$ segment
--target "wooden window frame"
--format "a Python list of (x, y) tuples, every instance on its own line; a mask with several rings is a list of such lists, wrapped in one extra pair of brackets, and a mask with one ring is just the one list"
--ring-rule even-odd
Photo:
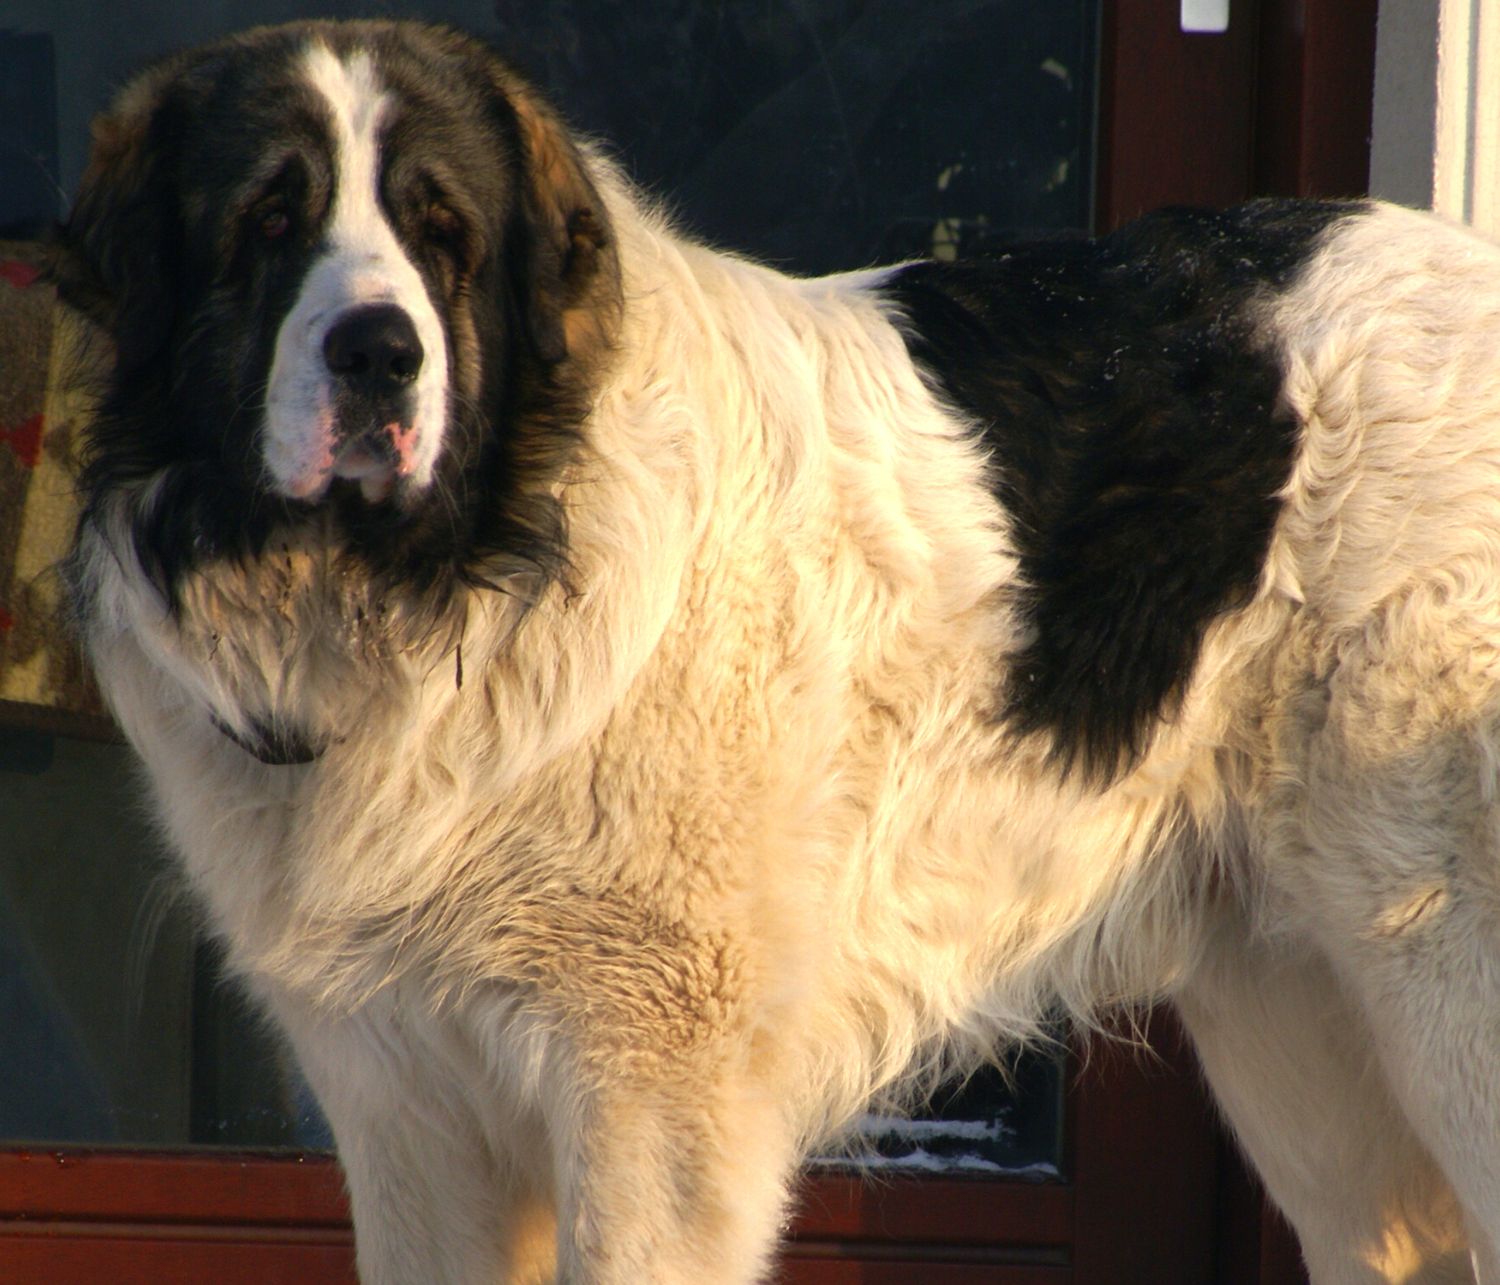
[[(1268, 1285), (1293, 1277), (1224, 1274), (1218, 1261), (1234, 1190), (1235, 1171), (1197, 1083), (1196, 1065), (1171, 1020), (1159, 1014), (1146, 1031), (1147, 1044), (1104, 1041), (1070, 1064), (1066, 1102), (1068, 1144), (1063, 1179), (1043, 1182), (917, 1177), (871, 1180), (842, 1171), (816, 1170), (803, 1179), (780, 1277), (789, 1285), (1063, 1285), (1148, 1279), (1159, 1285), (1192, 1285), (1219, 1280)], [(105, 1278), (120, 1285), (212, 1279), (219, 1285), (264, 1285), (273, 1281), (347, 1285), (354, 1281), (352, 1234), (337, 1163), (325, 1154), (30, 1149), (0, 1150), (0, 1279), (46, 1279), (54, 1285), (82, 1285)], [(1239, 1243), (1234, 1271), (1243, 1267), (1247, 1250), (1259, 1263), (1259, 1244)]]

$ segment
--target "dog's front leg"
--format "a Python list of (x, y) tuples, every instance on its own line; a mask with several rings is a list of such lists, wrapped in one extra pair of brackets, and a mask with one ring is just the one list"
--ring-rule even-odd
[(553, 1281), (555, 1228), (548, 1189), (550, 1174), (539, 1125), (531, 1130), (518, 1112), (494, 1111), (484, 1119), (475, 1108), (476, 1066), (441, 1039), (441, 1026), (414, 1018), (414, 1006), (376, 1000), (352, 1015), (319, 1014), (285, 1003), (274, 1006), (333, 1130), (351, 1204), (360, 1279), (363, 1285), (541, 1285)]
[(558, 1159), (558, 1285), (746, 1285), (767, 1277), (786, 1203), (786, 1185), (795, 1160), (787, 1107), (765, 1083), (729, 1060), (697, 1056), (677, 1061), (665, 1049), (590, 1052), (571, 1093), (556, 1097), (548, 1113)]

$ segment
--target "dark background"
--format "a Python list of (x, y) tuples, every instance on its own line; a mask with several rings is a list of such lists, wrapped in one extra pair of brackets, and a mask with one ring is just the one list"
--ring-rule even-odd
[(307, 6), (276, 0), (223, 0), (215, 5), (149, 0), (105, 8), (89, 0), (8, 0), (0, 33), (0, 226), (34, 226), (56, 215), (84, 164), (87, 122), (134, 67), (157, 54), (257, 22), (309, 13), (426, 15), (458, 23), (490, 39), (551, 92), (578, 127), (607, 141), (634, 174), (697, 234), (804, 272), (830, 271), (925, 254), (958, 240), (966, 249), (1013, 230), (1086, 228), (1091, 216), (1096, 5), (1080, 0), (666, 0), (648, 5), (621, 0), (527, 0)]

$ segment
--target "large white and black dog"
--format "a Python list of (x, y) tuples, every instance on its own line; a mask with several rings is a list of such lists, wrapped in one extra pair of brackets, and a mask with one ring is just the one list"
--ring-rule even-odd
[(146, 763), (164, 825), (234, 964), (290, 1039), (333, 1124), (352, 1195), (361, 1270), (367, 1282), (747, 1282), (767, 1271), (798, 1157), (867, 1103), (1026, 1038), (1059, 1006), (1087, 1021), (1116, 1004), (1170, 997), (1183, 1013), (1225, 1112), (1301, 1239), (1318, 1283), (1500, 1276), (1500, 252), (1433, 218), (1375, 205), (1258, 204), (1224, 214), (1164, 213), (1097, 242), (1026, 248), (981, 264), (921, 264), (823, 280), (794, 279), (683, 239), (482, 45), (419, 25), (313, 24), (260, 31), (166, 61), (132, 83), (97, 127), (93, 158), (59, 245), (61, 287), (114, 341), (83, 482), (85, 509), (71, 566), (81, 630), (115, 712)]

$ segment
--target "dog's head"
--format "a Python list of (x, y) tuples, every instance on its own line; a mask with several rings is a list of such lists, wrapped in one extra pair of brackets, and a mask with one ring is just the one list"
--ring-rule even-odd
[(138, 507), (137, 549), (170, 596), (182, 568), (205, 557), (250, 553), (280, 524), (330, 518), (347, 542), (394, 574), (471, 573), (488, 558), (542, 565), (556, 549), (560, 516), (548, 488), (587, 409), (590, 386), (615, 331), (620, 291), (612, 228), (585, 162), (547, 105), (483, 45), (448, 31), (400, 23), (310, 23), (257, 31), (169, 59), (138, 77), (96, 124), (93, 151), (74, 210), (59, 234), (58, 277), (63, 297), (97, 321), (113, 340), (114, 363), (95, 430), (85, 491), (92, 501), (124, 486), (150, 498)]

